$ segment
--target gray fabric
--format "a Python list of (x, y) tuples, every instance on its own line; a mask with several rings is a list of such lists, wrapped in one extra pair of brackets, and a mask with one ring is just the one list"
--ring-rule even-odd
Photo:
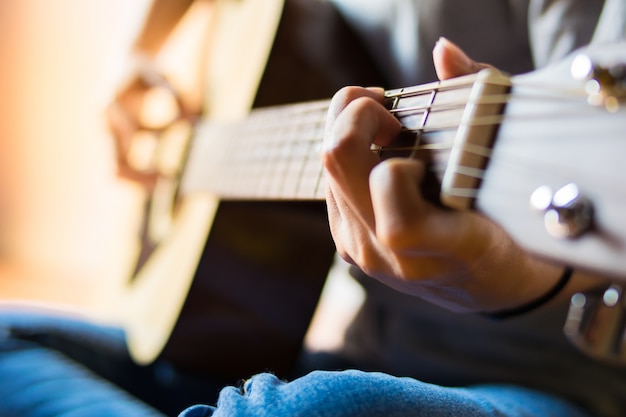
[(606, 43), (626, 39), (626, 0), (606, 0), (604, 9), (600, 18), (593, 40), (595, 42), (601, 42)]
[(530, 5), (529, 16), (530, 39), (536, 67), (542, 67), (562, 59), (573, 50), (591, 41), (603, 4), (605, 0), (533, 0)]
[(403, 86), (430, 81), (435, 77), (430, 58), (431, 49), (439, 36), (445, 36), (461, 46), (475, 59), (488, 62), (506, 71), (516, 74), (544, 66), (561, 58), (573, 50), (590, 42), (596, 29), (595, 41), (617, 40), (624, 37), (626, 17), (626, 2), (622, 0), (607, 0), (600, 25), (596, 28), (605, 0), (476, 0), (470, 1), (448, 0), (395, 0), (373, 1), (351, 0), (331, 0), (372, 49), (377, 60), (385, 72), (392, 86)]

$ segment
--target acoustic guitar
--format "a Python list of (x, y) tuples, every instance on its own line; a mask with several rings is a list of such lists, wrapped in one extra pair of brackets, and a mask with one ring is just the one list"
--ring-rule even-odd
[[(328, 99), (262, 108), (264, 69), (279, 46), (282, 25), (299, 19), (280, 19), (282, 14), (293, 13), (279, 0), (216, 1), (213, 34), (208, 58), (206, 115), (195, 125), (189, 142), (178, 143), (173, 154), (178, 155), (153, 192), (142, 239), (144, 246), (120, 306), (131, 354), (138, 363), (149, 363), (162, 356), (194, 371), (228, 375), (248, 375), (260, 366), (275, 371), (287, 370), (299, 347), (334, 254), (324, 211), (324, 176), (319, 156)], [(429, 168), (425, 192), (434, 200), (452, 209), (477, 210), (498, 223), (528, 250), (557, 261), (621, 278), (626, 274), (626, 190), (619, 181), (626, 175), (621, 158), (625, 153), (626, 111), (621, 103), (625, 88), (624, 74), (617, 71), (626, 60), (626, 45), (608, 45), (590, 49), (555, 66), (523, 76), (510, 77), (494, 71), (387, 92), (388, 108), (403, 123), (404, 131), (392, 147), (371, 150), (383, 157), (410, 157), (424, 160)], [(322, 89), (312, 83), (310, 97), (332, 91), (342, 80), (333, 80)], [(224, 74), (236, 73), (240, 84), (224, 85)], [(364, 76), (363, 85), (377, 81)], [(254, 38), (254, 48), (243, 47)], [(173, 149), (164, 139), (162, 149)], [(241, 263), (242, 252), (251, 263)]]

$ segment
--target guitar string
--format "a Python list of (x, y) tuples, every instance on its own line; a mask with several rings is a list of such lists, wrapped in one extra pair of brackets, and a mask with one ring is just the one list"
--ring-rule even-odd
[[(562, 172), (561, 176), (565, 178), (575, 170), (580, 171), (581, 167), (577, 167), (569, 166), (564, 164), (560, 167), (555, 166), (554, 163), (549, 164), (550, 170), (548, 173), (546, 164), (540, 164), (536, 162), (536, 159), (529, 155), (523, 155), (514, 151), (509, 151), (499, 148), (497, 164), (506, 164), (511, 167), (515, 167), (521, 170), (537, 172), (541, 167), (545, 167), (545, 174), (554, 174), (555, 169)], [(530, 120), (536, 120), (537, 114), (525, 114), (527, 115), (507, 116), (491, 116), (485, 119), (475, 125), (485, 125), (490, 124), (489, 119), (495, 124), (499, 124), (505, 117), (510, 124), (514, 121), (523, 122)], [(463, 149), (463, 151), (483, 157), (488, 160), (487, 164), (495, 163), (492, 157), (492, 148), (480, 145), (466, 144)], [(442, 143), (419, 146), (420, 150), (428, 150), (436, 152), (441, 151), (450, 151), (454, 145), (451, 143)], [(525, 137), (524, 139), (517, 142), (531, 145), (532, 137)], [(476, 171), (478, 175), (466, 174), (480, 179), (484, 179), (484, 172)], [(572, 117), (572, 113), (564, 113), (560, 115), (565, 120)], [(412, 146), (397, 148), (406, 152), (411, 152)], [(550, 120), (553, 124), (559, 115), (551, 114)], [(571, 137), (561, 136), (561, 141), (569, 141)], [(553, 141), (559, 140), (559, 134), (551, 137)], [(606, 178), (605, 183), (611, 183), (611, 178)], [(586, 104), (584, 109), (589, 109)], [(594, 177), (598, 173), (594, 171)]]
[[(434, 105), (423, 107), (407, 107), (396, 110), (399, 113), (422, 112), (426, 111), (437, 112), (464, 108), (467, 102), (459, 102), (458, 104)], [(552, 100), (564, 100), (568, 95), (571, 100), (571, 96), (578, 96), (585, 97), (576, 90), (561, 90), (566, 93), (560, 97), (550, 94), (526, 94), (527, 98), (533, 99)], [(395, 150), (402, 150), (411, 151), (420, 150), (443, 151), (448, 151), (454, 146), (450, 143), (444, 144), (428, 144), (417, 147), (405, 148), (398, 148)], [(428, 133), (437, 131), (458, 129), (462, 124), (454, 124), (445, 125), (432, 125), (422, 129), (413, 129), (414, 132)], [(471, 125), (475, 126), (482, 125), (500, 124), (504, 116), (491, 116), (491, 118), (474, 119)], [(481, 99), (481, 103), (490, 102), (487, 104), (504, 104), (510, 100), (511, 95), (498, 94), (495, 99), (494, 96)], [(420, 94), (429, 94), (433, 90), (423, 90), (422, 93), (411, 91), (396, 94), (397, 97), (406, 98), (410, 98)], [(317, 103), (312, 107), (317, 107), (317, 111), (322, 114), (326, 114), (328, 107), (328, 101)], [(490, 152), (490, 149), (486, 147), (477, 147), (472, 151), (484, 154)], [(534, 86), (542, 91), (543, 86)], [(459, 86), (457, 86), (448, 90), (458, 89)], [(265, 126), (271, 130), (271, 124)], [(319, 138), (315, 138), (311, 141), (319, 141)], [(515, 97), (520, 98), (519, 92)]]
[[(446, 130), (450, 130), (457, 129), (462, 126), (483, 126), (500, 124), (505, 116), (501, 115), (490, 116), (478, 118), (470, 122), (446, 125), (434, 125), (419, 129), (406, 129), (415, 133), (425, 133)], [(465, 101), (453, 104), (424, 106), (416, 106), (408, 108), (399, 108), (394, 111), (398, 113), (404, 113), (428, 111), (434, 112), (455, 109), (460, 109), (466, 106)], [(392, 149), (397, 150), (415, 151), (420, 150), (443, 151), (450, 150), (453, 145), (448, 143), (446, 144), (432, 144), (420, 145), (417, 147), (405, 147)], [(495, 104), (508, 102), (512, 98), (510, 94), (499, 94), (493, 95), (483, 101), (489, 104)], [(319, 104), (313, 113), (325, 113), (328, 107), (326, 101)], [(468, 151), (483, 154), (488, 154), (490, 149), (486, 147), (476, 147)], [(410, 97), (415, 95), (415, 92), (400, 93), (396, 97)], [(562, 100), (566, 98), (559, 98), (547, 94), (544, 98), (557, 99)], [(271, 124), (264, 126), (271, 131)], [(313, 137), (312, 141), (317, 141), (321, 139)], [(535, 95), (528, 97), (536, 99)], [(510, 118), (510, 116), (505, 117)]]
[[(299, 113), (318, 113), (325, 114), (328, 110), (329, 102), (325, 100), (316, 102), (304, 103), (293, 105), (278, 106), (252, 110), (249, 119), (243, 122), (247, 124), (254, 119), (256, 114), (264, 116), (261, 123), (255, 126), (257, 130), (264, 127), (269, 130), (278, 126), (283, 127), (283, 118), (277, 118), (276, 125), (266, 122), (274, 118), (266, 118), (268, 112), (274, 112), (279, 115), (286, 111), (291, 116), (295, 116)], [(390, 110), (391, 113), (403, 113), (412, 112), (419, 113), (427, 111), (435, 113), (450, 110), (457, 110), (462, 109), (468, 104), (469, 100), (443, 104), (437, 104), (399, 108)], [(513, 97), (522, 98), (539, 99), (543, 101), (550, 99), (562, 101), (565, 100), (571, 100), (572, 96), (584, 97), (584, 95), (577, 90), (566, 90), (562, 89), (559, 97), (553, 94), (535, 94), (531, 95), (527, 94), (523, 95), (516, 93)], [(508, 94), (490, 94), (482, 97), (480, 100), (471, 100), (476, 104), (507, 104), (514, 95)], [(418, 93), (411, 91), (397, 93), (390, 96), (396, 98), (409, 98), (418, 95), (426, 95), (438, 89), (428, 89)], [(442, 126), (436, 126), (426, 127), (425, 132), (446, 129), (454, 129), (459, 127), (459, 125)], [(542, 91), (546, 89), (539, 85), (528, 84), (524, 87), (531, 87)], [(439, 90), (449, 91), (459, 89), (459, 85), (452, 88)], [(499, 123), (502, 119), (493, 121), (490, 123)], [(467, 87), (473, 84), (463, 84), (462, 87)]]
[[(474, 117), (471, 122), (462, 121), (457, 123), (432, 125), (422, 128), (408, 128), (402, 129), (406, 132), (410, 132), (416, 134), (448, 131), (457, 130), (461, 127), (474, 127), (483, 126), (500, 125), (504, 119), (511, 120), (515, 118), (519, 119), (521, 116), (501, 115)], [(440, 144), (429, 144), (425, 145), (420, 145), (416, 147), (399, 147), (389, 146), (384, 149), (391, 150), (408, 150), (406, 151), (431, 149), (442, 146)], [(292, 136), (287, 142), (283, 138), (273, 135), (268, 135), (269, 140), (264, 144), (275, 145), (296, 142)], [(324, 140), (318, 134), (313, 137), (301, 134), (297, 141), (310, 141), (314, 142)], [(552, 118), (556, 116), (553, 113), (549, 116), (542, 116)], [(257, 145), (262, 141), (255, 141), (254, 144)], [(536, 121), (536, 115), (530, 115)], [(256, 148), (262, 149), (261, 146)], [(299, 125), (300, 128), (304, 125)], [(447, 145), (452, 147), (452, 144)], [(239, 134), (246, 134), (244, 132)], [(528, 118), (529, 116), (523, 116)]]
[[(476, 126), (485, 126), (489, 125), (500, 124), (505, 118), (510, 119), (512, 115), (499, 115), (495, 116), (490, 116), (476, 117), (470, 122), (462, 121), (457, 123), (447, 124), (436, 124), (414, 129), (405, 129), (412, 131), (420, 131), (426, 133), (447, 130), (457, 129), (463, 126), (471, 127)], [(412, 113), (419, 115), (426, 111), (434, 113), (452, 110), (461, 110), (467, 105), (467, 101), (442, 105), (418, 106), (389, 110), (392, 114), (405, 113)], [(280, 120), (273, 125), (266, 122), (253, 126), (248, 119), (244, 125), (248, 125), (250, 130), (254, 130), (257, 134), (265, 130), (269, 131), (270, 133), (275, 132), (277, 128), (285, 128), (285, 126)], [(475, 104), (505, 104), (510, 101), (511, 95), (491, 95), (492, 98), (476, 101)], [(294, 128), (300, 128), (307, 123), (298, 125), (297, 122), (287, 126)], [(566, 99), (543, 96), (541, 100), (550, 98), (561, 101)], [(587, 102), (579, 103), (588, 106)], [(498, 97), (494, 101), (492, 97)], [(529, 98), (538, 99), (534, 96)], [(272, 138), (272, 134), (267, 136)], [(270, 139), (271, 143), (275, 139)], [(295, 115), (288, 115), (292, 117)]]
[[(391, 147), (385, 148), (385, 151), (407, 151), (405, 152), (422, 151), (444, 152), (452, 150), (453, 145), (452, 143), (433, 143), (416, 146), (404, 147)], [(464, 150), (487, 158), (490, 156), (491, 148), (478, 145), (466, 145)], [(296, 166), (303, 168), (305, 162), (312, 159), (306, 152), (305, 154), (300, 156), (302, 164), (297, 163)], [(243, 175), (240, 177), (258, 179), (258, 175), (251, 175), (248, 172), (248, 175)], [(296, 178), (299, 180), (303, 180), (302, 169), (300, 174), (296, 174)], [(310, 139), (306, 142), (314, 143), (319, 142), (319, 139)], [(441, 166), (437, 169), (440, 173), (445, 170), (445, 166)], [(317, 177), (319, 175), (316, 171), (311, 174)], [(492, 117), (495, 123), (498, 121), (496, 116)], [(485, 120), (482, 124), (495, 124), (493, 123), (489, 123)], [(265, 160), (266, 154), (259, 159), (261, 160)], [(476, 175), (477, 178), (482, 178), (482, 175)], [(262, 171), (265, 167), (265, 165), (261, 165)], [(251, 160), (247, 160), (248, 164), (251, 164)], [(268, 175), (266, 170), (264, 176)], [(279, 175), (279, 177), (284, 177), (284, 175)], [(321, 170), (321, 161), (319, 164)], [(261, 193), (263, 194), (261, 186)]]

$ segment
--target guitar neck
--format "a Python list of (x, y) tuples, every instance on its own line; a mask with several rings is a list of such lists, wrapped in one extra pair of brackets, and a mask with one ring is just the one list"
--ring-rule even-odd
[[(182, 185), (183, 192), (207, 191), (223, 199), (270, 200), (320, 200), (324, 198), (325, 188), (323, 169), (319, 155), (323, 140), (326, 116), (330, 101), (325, 100), (253, 110), (245, 120), (223, 123), (203, 121), (197, 127)], [(383, 158), (395, 156), (418, 157), (428, 162), (430, 167), (441, 179), (445, 170), (456, 132), (461, 122), (476, 75), (386, 92), (389, 110), (396, 115), (405, 129), (395, 146), (378, 151)]]
[(229, 123), (204, 122), (198, 126), (191, 151), (186, 176), (182, 186), (184, 190), (200, 188), (224, 199), (246, 199), (250, 200), (269, 199), (322, 199), (324, 195), (322, 168), (319, 155), (323, 138), (325, 116), (330, 102), (320, 101), (253, 110), (245, 120)]

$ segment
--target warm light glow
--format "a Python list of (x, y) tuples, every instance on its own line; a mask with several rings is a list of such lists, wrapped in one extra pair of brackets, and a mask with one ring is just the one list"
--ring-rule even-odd
[[(91, 302), (82, 291), (104, 289), (105, 279), (113, 281), (127, 273), (124, 269), (133, 253), (128, 246), (120, 245), (120, 236), (133, 236), (132, 226), (136, 221), (137, 190), (117, 178), (113, 148), (102, 118), (103, 81), (112, 67), (124, 57), (134, 26), (139, 24), (148, 1), (111, 0), (107, 1), (63, 0), (47, 1), (21, 0), (0, 2), (0, 157), (1, 238), (6, 249), (0, 255), (0, 293), (3, 298), (33, 297), (40, 299), (54, 296), (64, 301)], [(32, 280), (32, 289), (22, 285), (28, 279)]]
[[(0, 2), (0, 170), (0, 303), (7, 299), (42, 300), (115, 310), (118, 292), (127, 282), (137, 256), (139, 220), (144, 208), (141, 187), (118, 178), (114, 145), (104, 121), (103, 110), (113, 95), (134, 34), (142, 22), (150, 0), (56, 0), (52, 1), (21, 0)], [(163, 53), (162, 60), (168, 76), (179, 74), (183, 81), (176, 84), (184, 91), (195, 91), (194, 101), (200, 102), (200, 90), (194, 83), (201, 75), (201, 67), (188, 58), (203, 59), (197, 48), (204, 37), (195, 35), (196, 42), (189, 42), (192, 29), (207, 25), (208, 2), (196, 2), (203, 5), (194, 7), (172, 39), (185, 44), (181, 47), (171, 47), (173, 60)], [(156, 154), (156, 162), (162, 169), (173, 170), (166, 158)], [(203, 22), (200, 11), (205, 13)], [(173, 155), (180, 160), (180, 153)]]

